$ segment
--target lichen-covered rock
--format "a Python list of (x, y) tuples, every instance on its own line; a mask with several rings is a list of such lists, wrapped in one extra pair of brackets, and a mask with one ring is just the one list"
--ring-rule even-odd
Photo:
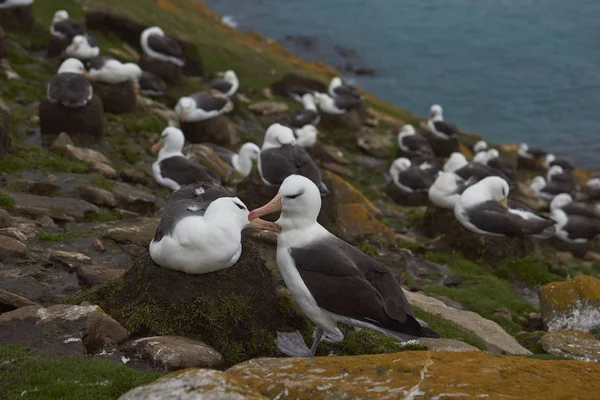
[(361, 127), (356, 134), (358, 147), (364, 152), (374, 157), (385, 159), (389, 158), (390, 151), (394, 146), (392, 139), (389, 135), (384, 135), (376, 133), (374, 130), (366, 127)]
[(219, 157), (217, 155), (212, 148), (199, 144), (193, 144), (186, 146), (184, 153), (189, 159), (207, 167), (217, 174), (221, 180), (223, 182), (227, 185), (231, 185), (233, 186), (240, 182), (244, 177), (231, 166), (225, 162)]
[(340, 115), (322, 114), (321, 117), (321, 121), (318, 126), (321, 127), (325, 130), (334, 131), (337, 129), (342, 129), (345, 134), (350, 140), (350, 143), (354, 138), (355, 142), (358, 139), (356, 135), (361, 129), (362, 124), (359, 113), (355, 110), (350, 111)]
[(137, 387), (122, 395), (118, 400), (268, 400), (254, 389), (242, 383), (238, 380), (219, 371), (207, 369), (188, 369), (183, 371), (169, 374), (148, 385)]
[(290, 358), (274, 359), (255, 359), (229, 369), (226, 373), (257, 389), (266, 397), (282, 399), (403, 399), (484, 398), (546, 399), (549, 395), (553, 398), (594, 399), (600, 389), (600, 365), (571, 361), (551, 361), (493, 355), (482, 352), (435, 352), (419, 351), (392, 354), (343, 357)]
[(484, 318), (475, 312), (459, 310), (448, 306), (441, 301), (422, 294), (405, 291), (406, 296), (411, 305), (431, 314), (436, 315), (449, 321), (457, 327), (478, 337), (485, 343), (489, 352), (505, 354), (527, 355), (531, 353), (517, 342), (515, 338), (510, 335), (505, 331), (495, 322)]
[(462, 226), (455, 216), (453, 211), (433, 206), (429, 206), (418, 227), (427, 237), (442, 237), (435, 242), (435, 248), (440, 251), (458, 251), (466, 258), (472, 260), (482, 260), (493, 265), (506, 258), (522, 258), (535, 251), (535, 242), (530, 238), (520, 238), (500, 237), (473, 233)]
[(11, 140), (9, 128), (10, 115), (10, 111), (8, 107), (1, 98), (0, 100), (0, 157), (7, 153), (11, 147)]
[(20, 213), (35, 216), (50, 216), (53, 220), (64, 221), (84, 220), (85, 218), (99, 213), (99, 208), (92, 204), (83, 200), (64, 197), (48, 197), (25, 194), (14, 192), (9, 195), (15, 199), (15, 210)]
[(265, 100), (267, 101), (260, 101), (252, 104), (247, 108), (254, 113), (261, 115), (269, 115), (285, 113), (288, 109), (287, 103)]
[(131, 112), (135, 109), (137, 100), (137, 92), (135, 85), (131, 80), (117, 84), (111, 84), (100, 82), (92, 82), (94, 93), (99, 96), (103, 103), (104, 111), (116, 114)]
[(545, 327), (549, 330), (558, 330), (562, 329), (577, 330), (588, 332), (595, 328), (600, 327), (600, 279), (588, 276), (578, 276), (571, 280), (563, 282), (554, 282), (543, 286), (539, 288), (539, 296), (542, 316)]
[(171, 371), (188, 368), (220, 368), (224, 366), (224, 360), (222, 355), (202, 341), (195, 340), (179, 336), (152, 336), (133, 340), (121, 346), (121, 350), (130, 357), (148, 362), (156, 368)]
[(42, 100), (39, 106), (40, 128), (42, 135), (57, 135), (63, 132), (67, 133), (77, 140), (87, 143), (91, 140), (96, 140), (102, 137), (104, 130), (104, 111), (102, 101), (98, 96), (94, 95), (86, 106), (78, 108), (69, 108), (52, 102), (47, 99)]
[(559, 330), (546, 333), (541, 339), (541, 344), (544, 350), (550, 354), (582, 361), (600, 362), (600, 341), (590, 333), (570, 330)]
[(134, 266), (126, 272), (123, 278), (105, 286), (101, 286), (84, 295), (85, 299), (98, 304), (121, 323), (135, 335), (177, 335), (202, 340), (224, 356), (227, 366), (252, 357), (279, 354), (274, 344), (277, 331), (307, 330), (306, 320), (297, 314), (287, 300), (277, 295), (277, 282), (263, 262), (254, 246), (244, 240), (242, 255), (233, 267), (221, 271), (198, 275), (192, 275), (158, 266), (150, 258), (146, 252), (136, 259)]
[(114, 240), (116, 242), (122, 244), (131, 244), (146, 248), (150, 243), (155, 234), (159, 222), (159, 218), (139, 218), (126, 221), (121, 221), (111, 224), (103, 233), (103, 237)]
[(56, 305), (46, 308), (39, 306), (28, 306), (6, 313), (0, 314), (0, 343), (23, 344), (33, 348), (41, 349), (52, 354), (58, 355), (95, 353), (107, 347), (113, 348), (128, 338), (128, 332), (117, 322), (95, 305)]
[(180, 122), (181, 128), (188, 143), (203, 143), (207, 142), (212, 143), (229, 148), (234, 144), (234, 137), (229, 119), (222, 115), (217, 116), (217, 117), (202, 121), (196, 122)]
[(182, 68), (170, 62), (152, 58), (144, 54), (140, 59), (139, 64), (140, 68), (159, 77), (169, 84), (179, 84), (183, 78), (183, 72)]

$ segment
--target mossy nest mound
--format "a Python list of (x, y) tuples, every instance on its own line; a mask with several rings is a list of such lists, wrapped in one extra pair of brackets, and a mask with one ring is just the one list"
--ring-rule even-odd
[(221, 353), (229, 366), (251, 358), (280, 355), (275, 344), (276, 331), (308, 330), (307, 320), (297, 314), (289, 299), (276, 293), (276, 281), (250, 242), (244, 241), (242, 255), (236, 265), (228, 269), (208, 274), (192, 275), (160, 267), (152, 261), (147, 253), (138, 259), (130, 270), (121, 279), (95, 289), (73, 299), (77, 301), (86, 300), (98, 304), (109, 314), (120, 322), (135, 336), (166, 335), (178, 335), (201, 339)]

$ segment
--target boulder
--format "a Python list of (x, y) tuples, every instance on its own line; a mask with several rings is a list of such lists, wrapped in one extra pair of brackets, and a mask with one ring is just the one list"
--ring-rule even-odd
[(203, 143), (207, 142), (212, 143), (229, 148), (233, 145), (235, 141), (231, 125), (228, 119), (223, 115), (203, 121), (193, 122), (180, 122), (181, 128), (188, 143)]
[(22, 307), (36, 305), (36, 303), (20, 295), (1, 289), (0, 290), (0, 314), (6, 312), (14, 310)]
[(78, 108), (69, 108), (52, 102), (47, 99), (42, 100), (39, 106), (40, 128), (42, 135), (57, 135), (63, 132), (68, 133), (77, 140), (87, 143), (93, 140), (97, 140), (102, 137), (104, 128), (104, 111), (102, 101), (97, 95), (93, 96), (86, 106)]
[(199, 144), (193, 144), (186, 146), (184, 153), (189, 159), (207, 167), (217, 174), (222, 182), (227, 185), (234, 186), (242, 180), (243, 176), (231, 166), (225, 162), (219, 157), (217, 155), (212, 148)]
[(122, 182), (117, 182), (116, 181), (112, 191), (121, 207), (139, 214), (146, 214), (154, 212), (156, 205), (156, 196), (146, 188), (141, 186), (135, 186)]
[(578, 276), (570, 280), (562, 282), (553, 282), (539, 288), (539, 295), (542, 318), (544, 325), (547, 330), (559, 330), (564, 329), (577, 330), (588, 332), (593, 329), (600, 327), (600, 279), (589, 276)]
[(226, 375), (233, 377), (256, 389), (267, 398), (327, 400), (325, 399), (431, 399), (454, 398), (498, 398), (535, 399), (562, 398), (593, 399), (600, 388), (600, 365), (580, 362), (551, 361), (493, 355), (482, 352), (440, 352), (410, 351), (393, 354), (369, 355), (348, 357), (272, 358), (250, 360), (227, 370)]
[(15, 211), (32, 216), (48, 216), (55, 220), (66, 222), (78, 220), (84, 220), (85, 218), (99, 213), (98, 207), (84, 200), (64, 197), (49, 197), (25, 194), (14, 192), (9, 195), (15, 199)]
[(82, 284), (89, 287), (98, 285), (121, 278), (125, 272), (124, 270), (98, 265), (83, 265), (78, 267), (76, 271), (77, 276)]
[(176, 65), (170, 62), (156, 59), (143, 54), (138, 63), (141, 69), (146, 71), (163, 79), (166, 83), (175, 85), (181, 83), (183, 76), (183, 72), (182, 67)]
[(0, 9), (0, 25), (8, 31), (21, 32), (27, 34), (32, 33), (35, 26), (35, 19), (32, 4), (27, 6), (23, 6), (5, 9)]
[(268, 115), (279, 114), (284, 113), (288, 111), (288, 107), (286, 103), (274, 101), (266, 100), (264, 101), (260, 101), (252, 104), (247, 108), (251, 111), (256, 114), (263, 115)]
[(494, 265), (506, 258), (523, 258), (536, 250), (535, 242), (530, 238), (519, 238), (501, 237), (476, 234), (464, 228), (456, 218), (453, 211), (433, 206), (429, 206), (419, 224), (418, 229), (431, 238), (442, 236), (440, 240), (435, 241), (435, 250), (444, 251), (458, 251), (466, 258), (472, 260), (482, 260), (489, 264)]
[(159, 218), (136, 218), (136, 219), (124, 221), (119, 221), (109, 225), (103, 233), (102, 236), (115, 241), (120, 244), (131, 244), (142, 247), (148, 247), (155, 234), (159, 222)]
[(74, 143), (71, 138), (67, 133), (63, 132), (62, 131), (52, 143), (51, 142), (50, 148), (51, 150), (60, 152), (62, 151), (66, 151), (67, 149), (67, 145), (75, 146), (74, 145)]
[(10, 259), (26, 258), (28, 251), (27, 247), (20, 241), (16, 239), (12, 238), (8, 236), (0, 235), (0, 261), (5, 262)]
[(118, 202), (114, 195), (110, 192), (96, 187), (90, 186), (81, 186), (79, 191), (81, 198), (91, 203), (101, 207), (107, 207), (112, 208), (117, 206)]
[(135, 83), (131, 81), (128, 81), (117, 84), (111, 84), (93, 81), (92, 84), (94, 93), (99, 96), (102, 101), (105, 113), (106, 112), (117, 114), (131, 112), (136, 108), (137, 94), (137, 89)]
[(11, 138), (9, 129), (10, 115), (10, 111), (8, 107), (1, 98), (0, 100), (0, 157), (7, 153), (11, 148)]
[(557, 330), (545, 334), (541, 339), (541, 345), (546, 352), (553, 355), (584, 361), (600, 363), (600, 341), (593, 335), (587, 332), (568, 330)]
[(222, 372), (208, 369), (189, 369), (169, 374), (148, 385), (142, 386), (132, 389), (119, 397), (119, 400), (147, 400), (151, 399), (176, 400), (267, 400), (267, 397), (262, 396), (259, 392)]
[(103, 309), (118, 320), (136, 336), (159, 335), (178, 335), (203, 341), (224, 356), (227, 365), (257, 356), (279, 354), (274, 344), (277, 331), (307, 330), (306, 319), (298, 315), (288, 300), (277, 295), (277, 282), (251, 243), (244, 241), (242, 255), (233, 267), (217, 272), (198, 275), (192, 275), (158, 266), (150, 258), (146, 252), (136, 259), (133, 267), (126, 272), (122, 279), (94, 289), (83, 296), (94, 302), (98, 301)]
[[(362, 125), (361, 119), (359, 114), (355, 109), (340, 115), (334, 115), (321, 113), (321, 120), (318, 127), (328, 131), (342, 130), (342, 134), (348, 137), (348, 139), (359, 139), (356, 136), (361, 129)], [(338, 144), (336, 140), (335, 144), (347, 147), (346, 142)]]
[(45, 351), (53, 355), (94, 354), (106, 348), (113, 348), (128, 338), (128, 334), (125, 329), (96, 305), (55, 305), (47, 308), (39, 306), (26, 306), (10, 312), (0, 314), (0, 343), (9, 344), (20, 344)]
[(274, 94), (285, 97), (289, 97), (288, 92), (297, 88), (304, 88), (312, 91), (323, 92), (327, 92), (327, 87), (325, 83), (319, 80), (296, 73), (289, 73), (284, 75), (281, 80), (273, 84), (271, 88)]
[(431, 314), (436, 315), (450, 322), (461, 330), (471, 333), (481, 339), (486, 345), (486, 350), (492, 353), (504, 354), (527, 355), (532, 354), (519, 344), (516, 339), (503, 330), (496, 322), (486, 319), (474, 312), (461, 310), (451, 307), (449, 307), (439, 300), (432, 298), (420, 293), (416, 293), (405, 291), (405, 294), (411, 305)]
[(357, 142), (358, 147), (365, 153), (374, 157), (382, 159), (388, 159), (394, 146), (391, 136), (379, 134), (367, 127), (360, 127), (356, 134)]
[(121, 347), (121, 351), (131, 358), (143, 360), (158, 369), (169, 371), (173, 371), (188, 368), (220, 368), (224, 366), (224, 361), (223, 356), (202, 341), (195, 340), (179, 336), (154, 336), (137, 339), (126, 343)]

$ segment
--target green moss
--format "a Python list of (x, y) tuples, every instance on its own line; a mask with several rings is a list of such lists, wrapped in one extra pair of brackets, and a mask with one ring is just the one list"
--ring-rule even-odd
[(529, 350), (534, 354), (547, 354), (543, 348), (541, 342), (541, 337), (544, 333), (536, 332), (521, 332), (516, 337), (520, 344), (524, 347)]
[(142, 116), (134, 115), (124, 115), (119, 117), (122, 119), (123, 126), (128, 133), (134, 133), (149, 132), (153, 133), (158, 134), (167, 126), (167, 121), (163, 118), (155, 114), (151, 114)]
[(378, 250), (376, 246), (372, 244), (371, 244), (369, 240), (366, 239), (361, 242), (359, 247), (361, 251), (362, 251), (366, 254), (371, 256), (375, 256), (378, 254)]
[(332, 350), (338, 355), (355, 355), (368, 354), (395, 353), (401, 351), (422, 350), (426, 350), (426, 347), (418, 344), (409, 343), (400, 343), (393, 339), (381, 333), (368, 329), (361, 329), (360, 331), (353, 329), (349, 333), (347, 338), (337, 345), (320, 345), (319, 354), (327, 354)]
[(116, 221), (121, 219), (121, 216), (119, 212), (102, 208), (101, 208), (98, 214), (94, 215), (91, 215), (85, 220), (91, 222), (100, 222), (102, 223)]
[(107, 178), (102, 175), (97, 173), (92, 173), (94, 174), (90, 174), (90, 179), (91, 177), (93, 181), (95, 186), (99, 188), (110, 192), (111, 191), (113, 190), (115, 185), (115, 181), (112, 180)]
[(38, 170), (44, 172), (62, 172), (85, 173), (89, 168), (89, 163), (64, 157), (58, 154), (52, 153), (38, 147), (17, 147), (15, 152), (6, 156), (0, 160), (0, 170), (9, 173), (13, 173), (25, 170)]
[(4, 360), (0, 369), (0, 391), (2, 398), (13, 399), (19, 398), (38, 399), (71, 399), (75, 400), (84, 399), (115, 399), (132, 388), (150, 383), (163, 374), (156, 372), (145, 372), (134, 370), (116, 362), (91, 357), (79, 356), (58, 357), (31, 350), (23, 346), (9, 345), (0, 345), (0, 360)]
[(546, 262), (537, 254), (531, 254), (525, 258), (515, 259), (504, 259), (499, 265), (499, 269), (496, 275), (504, 279), (520, 280), (530, 285), (541, 285), (556, 281), (564, 280), (564, 277), (552, 272), (550, 264)]
[(10, 211), (14, 210), (15, 202), (14, 198), (7, 194), (0, 192), (0, 207), (2, 207)]
[(67, 241), (75, 238), (88, 236), (94, 233), (92, 231), (76, 232), (59, 232), (57, 233), (49, 232), (41, 228), (36, 234), (36, 239), (47, 242), (58, 242)]
[(450, 322), (442, 318), (426, 312), (413, 306), (413, 310), (417, 318), (421, 319), (427, 323), (429, 328), (433, 330), (439, 334), (441, 338), (447, 338), (462, 341), (482, 350), (487, 350), (487, 346), (481, 339), (474, 335), (467, 332), (463, 331)]

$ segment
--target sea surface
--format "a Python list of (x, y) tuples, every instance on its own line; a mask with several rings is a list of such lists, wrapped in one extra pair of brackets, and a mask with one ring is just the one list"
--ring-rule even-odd
[[(572, 158), (579, 166), (600, 169), (600, 17), (600, 0), (590, 0), (329, 0), (207, 0), (209, 7), (242, 30), (255, 31), (279, 41), (305, 59), (320, 59), (334, 66), (342, 63), (335, 49), (338, 45), (357, 51), (360, 65), (376, 68), (375, 77), (344, 76), (349, 80), (385, 100), (424, 116), (432, 103), (440, 103), (444, 108), (445, 119), (467, 131), (479, 133), (493, 142), (526, 142)], [(304, 35), (318, 38), (307, 46), (299, 46), (284, 38), (288, 35)]]

